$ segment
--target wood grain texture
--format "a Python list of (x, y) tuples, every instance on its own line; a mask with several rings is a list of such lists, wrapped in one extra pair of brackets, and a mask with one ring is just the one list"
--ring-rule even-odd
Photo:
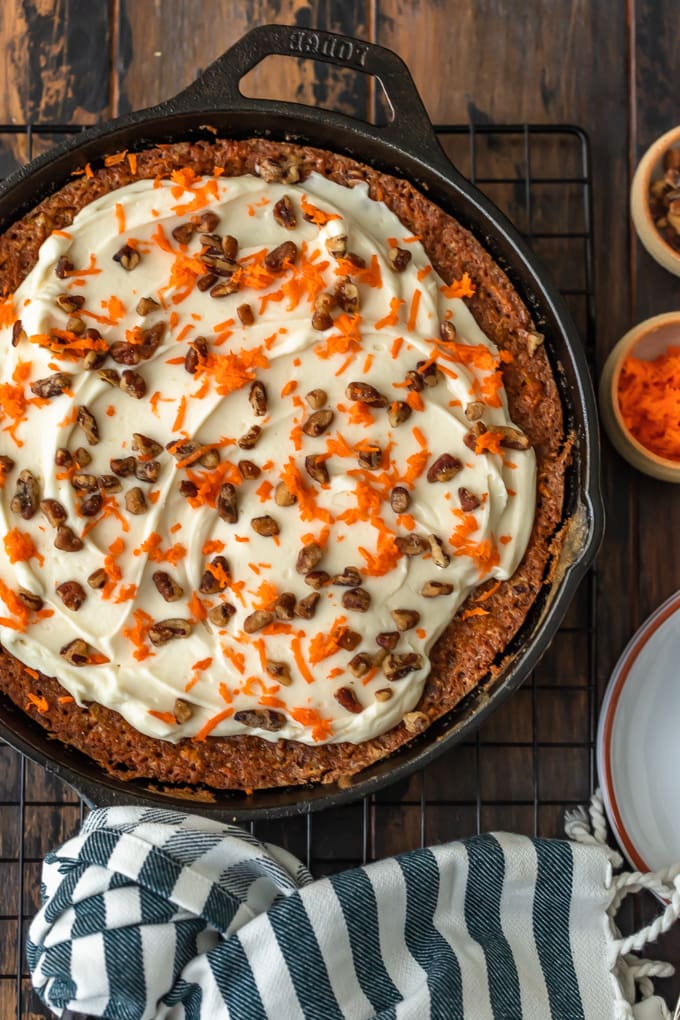
[[(246, 0), (242, 4), (229, 0), (216, 0), (208, 6), (201, 0), (168, 0), (140, 3), (135, 0), (122, 0), (120, 29), (121, 47), (119, 67), (121, 73), (120, 110), (137, 109), (171, 96), (193, 80), (196, 75), (252, 27), (269, 23), (289, 24), (343, 32), (364, 38), (367, 34), (367, 0), (348, 0), (344, 4), (325, 0)], [(276, 56), (265, 61), (244, 80), (244, 93), (336, 108), (347, 113), (364, 113), (367, 106), (367, 86), (363, 76), (324, 64)]]

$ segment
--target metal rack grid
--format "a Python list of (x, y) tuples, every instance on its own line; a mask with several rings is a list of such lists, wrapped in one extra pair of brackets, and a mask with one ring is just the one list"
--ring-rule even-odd
[[(250, 825), (258, 837), (281, 844), (303, 859), (317, 876), (383, 856), (495, 828), (549, 836), (561, 835), (564, 808), (586, 801), (594, 786), (594, 747), (597, 707), (595, 676), (597, 628), (594, 572), (590, 571), (549, 651), (522, 689), (493, 716), (477, 734), (411, 777), (365, 800), (333, 811)], [(437, 128), (441, 143), (459, 169), (508, 214), (550, 272), (569, 305), (593, 363), (594, 357), (594, 302), (590, 156), (586, 135), (574, 126), (485, 125), (444, 125)], [(49, 1015), (30, 988), (23, 948), (28, 924), (38, 905), (41, 857), (79, 829), (86, 808), (68, 787), (0, 742), (0, 1017), (32, 1020)], [(0, 176), (79, 128), (67, 124), (0, 125)]]

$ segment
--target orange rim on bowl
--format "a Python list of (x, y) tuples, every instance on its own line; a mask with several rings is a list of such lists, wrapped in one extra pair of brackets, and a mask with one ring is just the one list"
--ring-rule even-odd
[(620, 454), (637, 469), (655, 478), (680, 484), (680, 456), (677, 460), (662, 456), (642, 444), (626, 425), (621, 411), (619, 399), (619, 387), (621, 372), (627, 357), (633, 353), (644, 360), (652, 360), (667, 351), (669, 347), (680, 347), (680, 312), (672, 312), (656, 316), (639, 323), (624, 335), (611, 352), (604, 366), (599, 385), (599, 403), (602, 423), (612, 443)]
[(633, 178), (630, 194), (630, 207), (633, 224), (641, 242), (648, 252), (657, 262), (674, 275), (680, 276), (680, 253), (668, 244), (655, 225), (650, 209), (649, 192), (651, 181), (665, 153), (671, 148), (680, 145), (680, 125), (665, 133), (652, 144), (642, 157)]

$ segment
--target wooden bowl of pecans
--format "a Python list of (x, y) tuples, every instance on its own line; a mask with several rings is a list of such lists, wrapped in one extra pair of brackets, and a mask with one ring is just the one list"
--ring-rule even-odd
[(680, 276), (680, 125), (663, 134), (651, 145), (642, 158), (635, 173), (631, 188), (631, 214), (638, 237), (651, 256), (666, 269), (675, 275)]

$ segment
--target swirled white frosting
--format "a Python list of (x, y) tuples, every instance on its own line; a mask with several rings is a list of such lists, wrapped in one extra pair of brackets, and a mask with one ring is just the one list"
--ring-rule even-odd
[[(390, 729), (418, 703), (429, 668), (428, 651), (471, 590), (489, 578), (506, 579), (515, 571), (528, 541), (534, 513), (535, 459), (532, 450), (476, 453), (462, 442), (470, 426), (463, 409), (486, 394), (485, 424), (511, 426), (504, 390), (498, 387), (498, 354), (461, 300), (447, 296), (423, 249), (384, 204), (370, 200), (364, 185), (346, 188), (313, 174), (301, 185), (270, 184), (257, 177), (139, 181), (95, 200), (81, 211), (68, 231), (53, 233), (41, 247), (38, 262), (13, 296), (14, 314), (28, 336), (12, 347), (12, 322), (0, 330), (1, 374), (4, 397), (21, 392), (28, 403), (20, 416), (6, 398), (0, 404), (0, 452), (17, 462), (0, 493), (1, 533), (29, 536), (36, 554), (19, 560), (13, 542), (0, 542), (0, 578), (6, 588), (39, 594), (46, 608), (19, 630), (8, 605), (1, 642), (29, 667), (55, 677), (79, 704), (96, 701), (118, 712), (139, 731), (166, 740), (250, 732), (269, 739), (360, 742)], [(239, 520), (228, 524), (209, 503), (192, 506), (178, 488), (188, 473), (164, 450), (157, 483), (122, 478), (122, 491), (108, 498), (120, 514), (83, 518), (68, 474), (54, 464), (56, 449), (86, 446), (93, 459), (86, 473), (110, 474), (110, 459), (131, 455), (134, 431), (164, 444), (183, 436), (219, 446), (222, 464), (247, 458), (263, 469), (260, 477), (238, 483)], [(148, 384), (144, 399), (133, 397), (39, 344), (41, 336), (66, 328), (68, 316), (55, 302), (62, 293), (84, 296), (83, 318), (109, 342), (124, 340), (128, 331), (166, 321), (165, 339), (151, 358), (135, 367)], [(257, 253), (293, 239), (303, 253), (296, 266), (217, 300), (177, 272), (179, 253), (195, 258), (203, 250), (197, 232), (185, 247), (173, 239), (172, 230), (209, 209), (220, 217), (215, 231), (238, 238), (238, 259), (252, 267)], [(315, 614), (246, 634), (243, 620), (257, 608), (268, 608), (274, 589), (303, 598), (312, 592), (295, 565), (304, 536), (320, 537), (326, 544), (319, 568), (334, 576), (349, 565), (359, 568), (372, 603), (366, 613), (342, 608), (343, 586), (324, 585)], [(341, 233), (370, 269), (353, 273), (360, 295), (359, 319), (333, 309), (333, 327), (315, 331), (303, 272), (332, 292), (344, 270), (326, 250), (325, 239)], [(354, 676), (347, 663), (359, 652), (377, 653), (376, 635), (397, 630), (390, 610), (417, 609), (420, 623), (401, 634), (395, 652), (422, 654), (422, 667), (391, 682), (380, 665), (363, 678)], [(55, 549), (54, 529), (40, 512), (26, 521), (9, 508), (21, 469), (34, 473), (43, 498), (60, 500), (84, 546), (78, 553)], [(437, 384), (410, 398), (414, 408), (409, 420), (392, 428), (385, 409), (356, 406), (344, 393), (349, 382), (368, 382), (391, 401), (407, 399), (406, 374), (435, 355), (442, 370)], [(199, 596), (204, 612), (226, 598), (237, 611), (222, 629), (197, 617), (197, 593), (207, 562), (220, 552), (230, 564), (231, 586), (221, 595)], [(441, 568), (429, 556), (394, 556), (394, 535), (437, 534), (451, 559)], [(285, 508), (274, 503), (273, 490), (291, 457), (320, 512), (309, 511), (309, 498)], [(312, 412), (303, 397), (314, 388), (324, 388), (336, 418), (323, 436), (308, 436), (297, 428)], [(170, 617), (193, 620), (191, 636), (155, 647), (142, 624)], [(31, 404), (30, 384), (59, 370), (73, 374), (70, 392)], [(183, 365), (189, 343), (201, 334), (207, 340), (214, 368), (190, 376)], [(118, 538), (120, 580), (103, 590), (90, 589), (86, 578), (104, 564)], [(487, 359), (461, 358), (460, 349), (433, 342), (445, 317), (455, 323), (458, 343), (491, 353)], [(74, 667), (59, 651), (80, 637), (109, 661)], [(267, 707), (283, 717), (276, 733), (235, 721), (236, 712)], [(448, 482), (427, 482), (427, 469), (444, 453), (460, 458), (464, 467)], [(370, 438), (384, 450), (382, 469), (360, 472), (354, 450)], [(86, 406), (97, 420), (101, 442), (90, 447), (73, 419), (73, 405)], [(78, 612), (66, 608), (54, 589), (68, 579), (80, 581), (88, 596)], [(185, 589), (179, 602), (165, 603), (150, 576), (162, 568)], [(305, 455), (328, 452), (329, 486), (323, 487), (305, 473)], [(148, 513), (134, 517), (125, 510), (125, 493), (134, 485), (148, 493)], [(292, 231), (277, 222), (271, 210), (283, 195), (290, 196), (298, 221)], [(409, 516), (397, 517), (386, 497), (395, 483), (410, 489)], [(247, 395), (254, 378), (266, 384), (267, 417), (255, 417)], [(362, 640), (351, 652), (321, 639), (335, 628), (356, 631)], [(256, 350), (255, 365), (234, 385), (228, 358)], [(130, 239), (142, 258), (129, 273), (112, 256)], [(96, 272), (59, 279), (54, 270), (61, 255)], [(269, 513), (281, 529), (277, 539), (256, 534), (249, 521)], [(395, 243), (413, 256), (404, 272), (394, 272), (387, 257)], [(241, 450), (234, 442), (256, 423), (264, 430), (254, 450)], [(262, 666), (267, 659), (288, 664), (291, 682), (283, 686)], [(428, 599), (420, 591), (428, 580), (449, 583), (453, 593)], [(334, 696), (340, 686), (353, 690), (361, 710), (350, 712)], [(321, 225), (303, 219), (302, 201), (334, 217)], [(140, 297), (154, 297), (162, 306), (144, 318), (134, 310)], [(479, 497), (480, 507), (465, 514), (460, 507), (459, 487)], [(173, 717), (177, 697), (191, 704), (191, 718), (179, 724)], [(255, 323), (242, 326), (235, 309), (250, 303)], [(205, 479), (208, 470), (193, 464), (191, 477)]]

